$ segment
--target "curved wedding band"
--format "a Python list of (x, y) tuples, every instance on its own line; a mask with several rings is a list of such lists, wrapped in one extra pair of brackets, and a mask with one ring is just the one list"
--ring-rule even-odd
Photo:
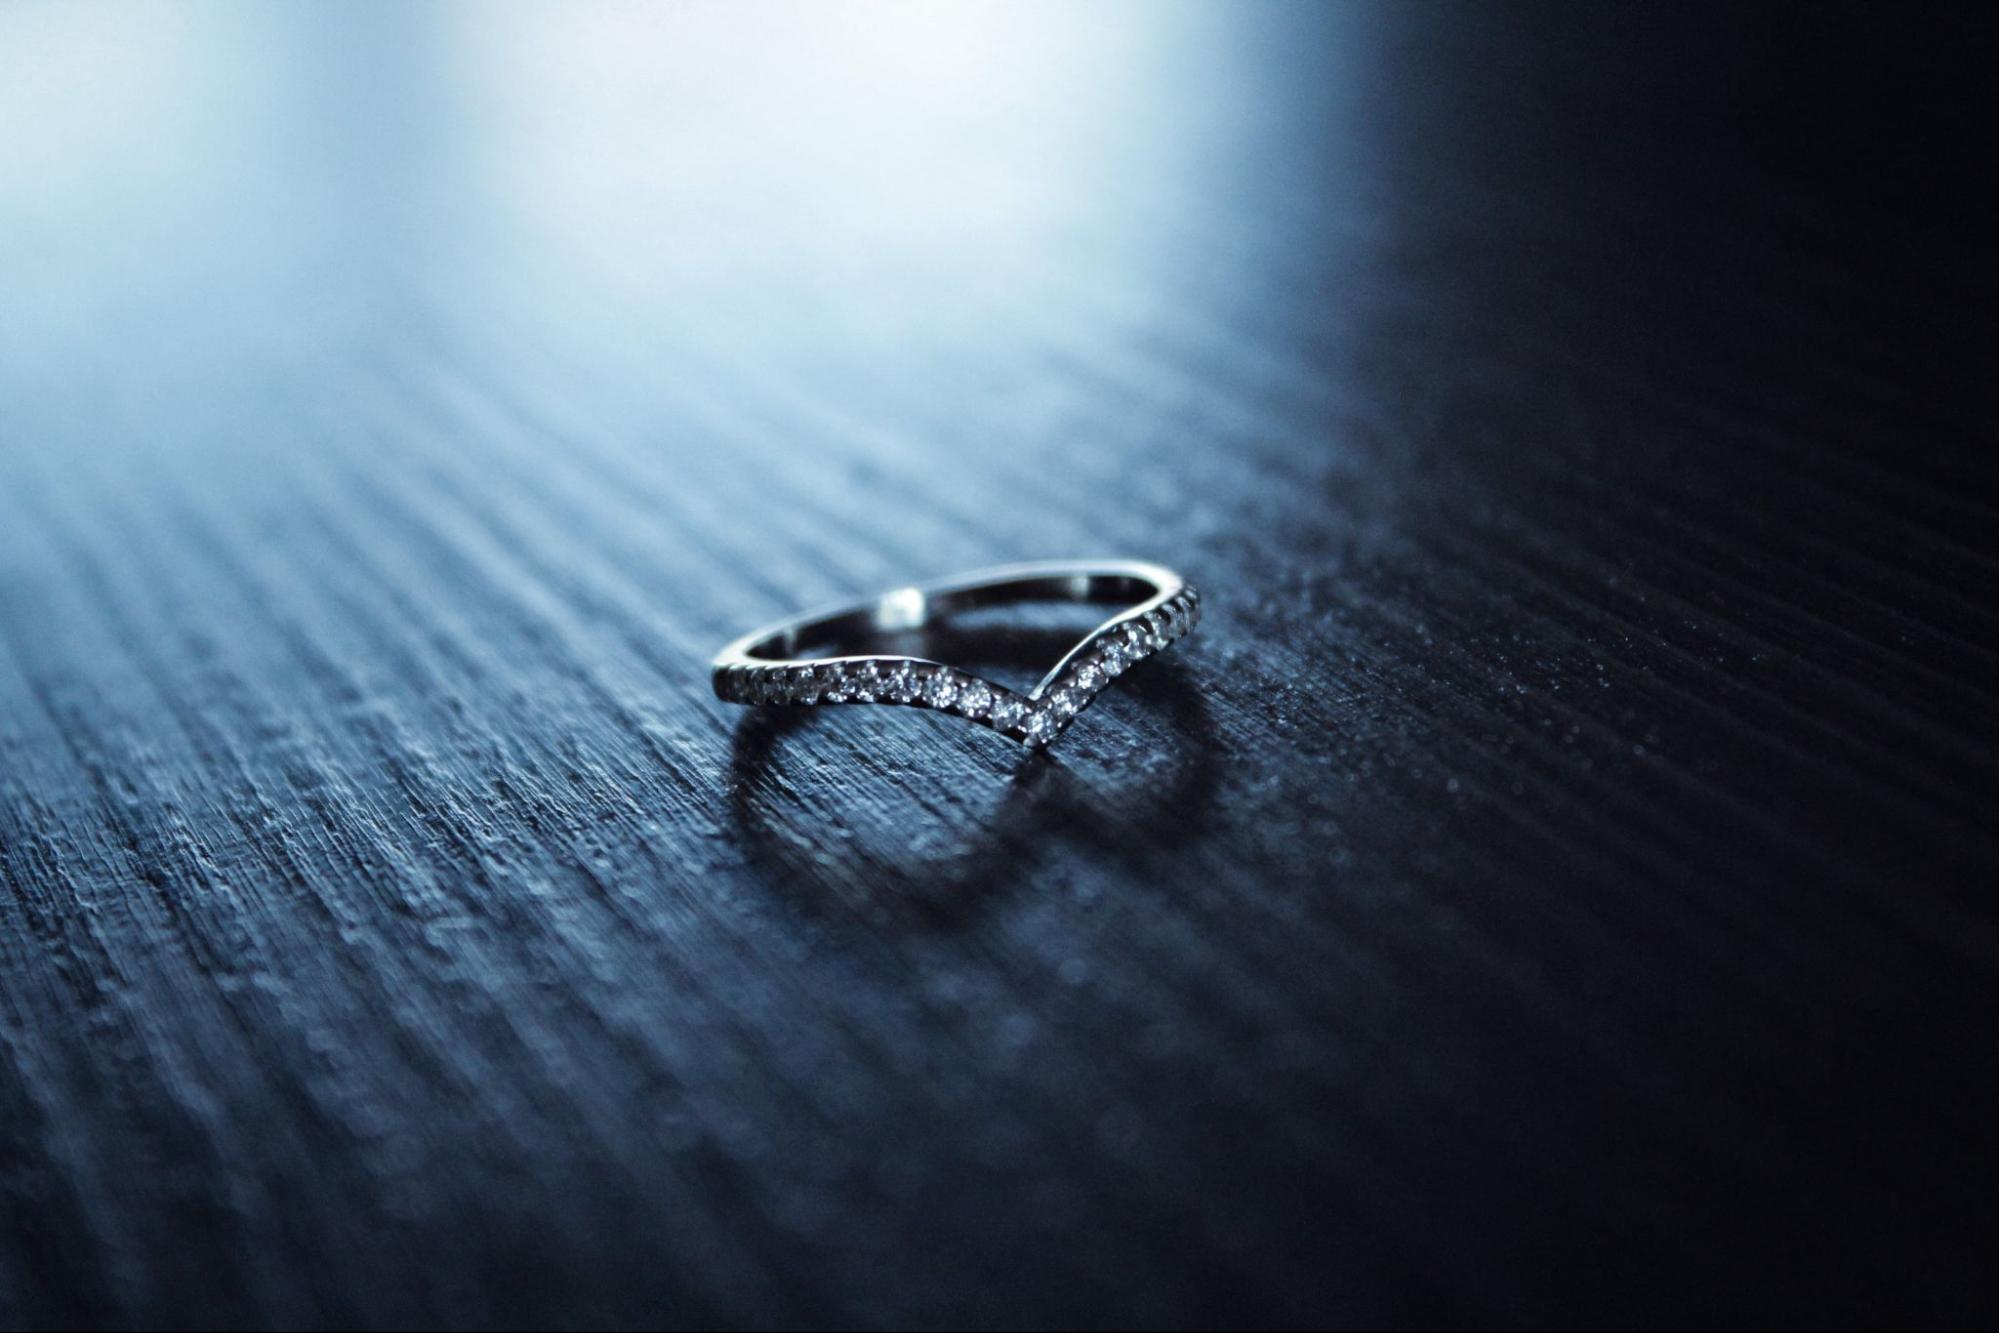
[[(713, 660), (712, 681), (719, 699), (748, 705), (878, 703), (926, 707), (955, 713), (1038, 749), (1051, 743), (1114, 677), (1193, 629), (1200, 616), (1200, 595), (1175, 572), (1147, 562), (1110, 560), (1019, 564), (983, 570), (940, 581), (900, 588), (877, 596), (791, 618), (754, 631), (729, 644)], [(1022, 602), (1076, 602), (1126, 607), (1084, 636), (1026, 696), (966, 671), (925, 659), (893, 654), (811, 656), (883, 634), (920, 630), (957, 612)]]

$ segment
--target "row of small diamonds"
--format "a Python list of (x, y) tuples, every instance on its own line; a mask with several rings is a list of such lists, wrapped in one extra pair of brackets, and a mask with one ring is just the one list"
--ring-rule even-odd
[(1026, 743), (1039, 747), (1051, 743), (1116, 676), (1190, 632), (1201, 618), (1199, 593), (1190, 585), (1151, 612), (1110, 626), (1064, 667), (1062, 674), (1035, 693), (1033, 714), (1024, 728)]
[(1027, 700), (1015, 692), (952, 668), (906, 661), (863, 659), (768, 667), (736, 666), (718, 675), (715, 686), (719, 697), (736, 703), (809, 705), (851, 703), (882, 703), (932, 708), (947, 711), (1018, 737), (1031, 708)]
[(1050, 744), (1114, 677), (1188, 633), (1200, 621), (1200, 595), (1190, 586), (1145, 615), (1111, 625), (1065, 667), (1062, 675), (1029, 698), (950, 667), (892, 659), (841, 660), (807, 665), (734, 666), (716, 674), (715, 689), (721, 699), (744, 704), (792, 704), (883, 703), (935, 708), (969, 718), (1037, 748)]

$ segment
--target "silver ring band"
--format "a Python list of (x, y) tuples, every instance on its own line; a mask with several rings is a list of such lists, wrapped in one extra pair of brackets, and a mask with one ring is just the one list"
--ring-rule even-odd
[[(1200, 595), (1175, 572), (1138, 560), (1021, 563), (983, 570), (796, 616), (753, 631), (725, 647), (713, 660), (712, 681), (718, 699), (747, 705), (877, 703), (926, 707), (955, 713), (1038, 749), (1051, 743), (1114, 677), (1190, 631), (1200, 618)], [(960, 611), (1023, 602), (1113, 603), (1126, 607), (1084, 636), (1026, 696), (941, 662), (894, 654), (828, 655), (869, 636), (921, 630)]]

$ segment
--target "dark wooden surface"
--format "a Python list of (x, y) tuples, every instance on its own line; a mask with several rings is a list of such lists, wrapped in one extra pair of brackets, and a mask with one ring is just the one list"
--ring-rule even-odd
[[(1995, 1314), (1993, 777), (1994, 392), (1989, 47), (1975, 15), (1811, 11), (1092, 7), (889, 13), (28, 6), (0, 9), (0, 1323), (338, 1326), (537, 1324), (1977, 1323)], [(846, 710), (768, 726), (710, 698), (703, 663), (726, 637), (799, 606), (989, 562), (1089, 553), (1167, 560), (1210, 594), (1200, 633), (1108, 694), (1044, 764), (984, 731), (907, 711)]]

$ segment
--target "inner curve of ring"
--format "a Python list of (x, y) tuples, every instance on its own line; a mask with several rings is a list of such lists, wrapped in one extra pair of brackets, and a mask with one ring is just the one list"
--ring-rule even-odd
[(996, 606), (1056, 602), (1135, 606), (1158, 596), (1165, 588), (1159, 581), (1143, 576), (1121, 573), (1080, 572), (1075, 574), (1026, 576), (988, 583), (928, 589), (916, 585), (896, 589), (852, 610), (786, 625), (743, 648), (742, 655), (753, 661), (797, 660), (804, 654), (889, 633), (918, 630), (953, 615)]

